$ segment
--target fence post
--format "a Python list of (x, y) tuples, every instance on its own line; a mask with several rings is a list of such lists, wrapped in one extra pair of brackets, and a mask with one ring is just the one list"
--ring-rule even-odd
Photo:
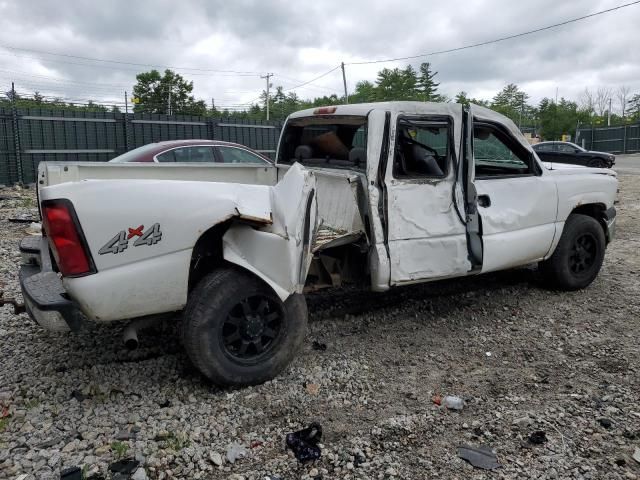
[(622, 153), (625, 154), (626, 154), (627, 150), (627, 127), (626, 122), (623, 127), (623, 146)]
[(211, 117), (208, 117), (207, 122), (207, 134), (209, 139), (211, 140), (215, 140), (214, 136), (215, 130), (214, 131), (215, 125), (215, 119)]
[(17, 179), (19, 184), (22, 184), (24, 179), (23, 174), (20, 141), (19, 128), (18, 113), (16, 105), (16, 96), (14, 84), (12, 81), (11, 94), (11, 100), (12, 104), (11, 108), (12, 116), (12, 120), (14, 136), (14, 145), (16, 162), (17, 174)]

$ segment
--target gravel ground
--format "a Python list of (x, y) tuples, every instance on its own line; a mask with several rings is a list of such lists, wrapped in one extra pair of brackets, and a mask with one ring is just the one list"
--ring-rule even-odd
[[(221, 390), (207, 383), (189, 364), (170, 325), (141, 333), (140, 349), (128, 353), (121, 344), (122, 325), (92, 326), (78, 335), (46, 333), (25, 315), (14, 315), (8, 306), (0, 308), (0, 478), (58, 478), (62, 467), (83, 466), (87, 478), (109, 478), (107, 465), (121, 457), (136, 457), (144, 466), (135, 473), (135, 479), (202, 478), (242, 479), (531, 478), (634, 479), (640, 477), (640, 464), (631, 458), (636, 447), (640, 447), (640, 374), (638, 317), (640, 313), (640, 176), (622, 174), (617, 238), (608, 250), (602, 272), (591, 288), (569, 294), (541, 289), (536, 273), (527, 269), (437, 284), (412, 287), (381, 295), (361, 292), (326, 292), (309, 297), (311, 326), (302, 352), (290, 368), (276, 380), (251, 388)], [(0, 289), (20, 299), (16, 270), (19, 263), (17, 243), (24, 234), (25, 224), (9, 223), (6, 218), (34, 214), (34, 191), (4, 187), (0, 204)], [(323, 426), (322, 459), (302, 466), (284, 448), (285, 434), (307, 426), (313, 420)], [(491, 472), (475, 469), (456, 456), (460, 444), (487, 445), (495, 449), (501, 468)], [(462, 411), (450, 411), (433, 404), (434, 395), (459, 395), (467, 401)], [(245, 448), (245, 456), (229, 463), (227, 451), (235, 444)], [(537, 445), (526, 439), (535, 431), (545, 431), (547, 442)], [(313, 348), (314, 340), (328, 345), (324, 352)]]

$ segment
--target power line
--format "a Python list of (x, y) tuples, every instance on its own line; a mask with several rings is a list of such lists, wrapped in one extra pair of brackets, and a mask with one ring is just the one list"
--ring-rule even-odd
[(345, 63), (348, 65), (358, 65), (384, 63), (405, 60), (409, 60), (418, 58), (463, 50), (500, 42), (529, 35), (566, 25), (607, 13), (638, 4), (640, 3), (640, 0), (635, 1), (575, 18), (551, 25), (528, 31), (495, 39), (454, 48), (415, 55), (395, 58)]
[(44, 51), (40, 50), (17, 47), (10, 45), (4, 45), (0, 44), (0, 48), (4, 48), (8, 50), (21, 51), (32, 53), (48, 55), (68, 58), (99, 62), (136, 66), (177, 70), (191, 70), (205, 72), (229, 73), (240, 74), (260, 75), (262, 72), (228, 70), (208, 69), (193, 67), (179, 67), (155, 64), (147, 64), (114, 60), (89, 57)]
[(297, 89), (314, 82), (328, 75), (338, 69), (341, 68), (341, 65), (338, 65), (333, 68), (322, 74), (312, 79), (301, 84), (296, 86), (283, 89), (283, 91), (288, 91)]

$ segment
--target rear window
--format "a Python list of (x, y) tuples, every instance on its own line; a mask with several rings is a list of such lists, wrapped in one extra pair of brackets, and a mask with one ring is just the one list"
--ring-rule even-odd
[(366, 166), (367, 117), (351, 116), (324, 116), (320, 117), (307, 117), (288, 121), (282, 136), (279, 152), (278, 163), (287, 164), (292, 164), (296, 161), (306, 166), (314, 167), (337, 168), (364, 170)]
[(152, 143), (137, 148), (129, 151), (110, 160), (111, 163), (123, 163), (140, 161), (140, 158), (144, 156), (148, 153), (158, 149), (158, 143)]

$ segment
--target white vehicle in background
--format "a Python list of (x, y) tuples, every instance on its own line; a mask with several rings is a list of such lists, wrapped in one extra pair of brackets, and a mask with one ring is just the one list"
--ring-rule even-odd
[(21, 284), (29, 314), (46, 329), (75, 330), (87, 321), (103, 322), (132, 319), (127, 337), (135, 344), (135, 329), (161, 314), (182, 312), (182, 340), (192, 362), (214, 383), (238, 385), (256, 384), (274, 377), (291, 361), (305, 336), (307, 317), (304, 290), (356, 283), (379, 292), (413, 283), (480, 274), (538, 262), (549, 284), (562, 289), (586, 288), (599, 273), (606, 246), (614, 236), (617, 178), (612, 170), (562, 165), (544, 166), (511, 120), (479, 106), (409, 102), (389, 102), (308, 109), (292, 114), (284, 124), (275, 165), (41, 163), (38, 171), (39, 197), (44, 226), (43, 239), (25, 239), (20, 247), (26, 260), (21, 273)]

